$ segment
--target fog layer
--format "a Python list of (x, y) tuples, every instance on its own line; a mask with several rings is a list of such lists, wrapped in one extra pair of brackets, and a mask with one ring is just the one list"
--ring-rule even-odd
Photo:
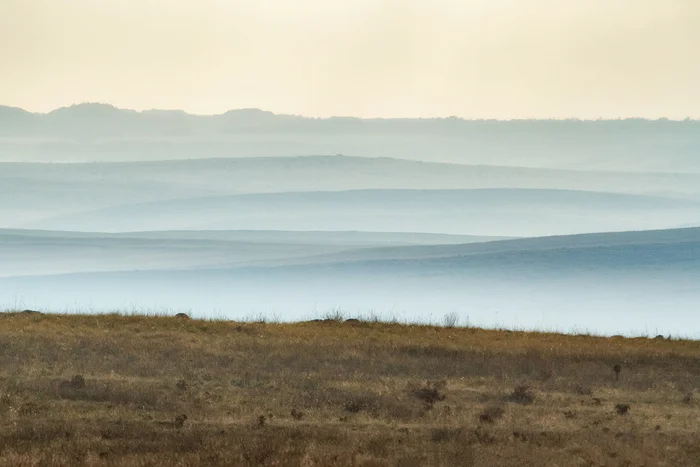
[(464, 323), (617, 333), (690, 333), (700, 293), (700, 183), (700, 125), (693, 121), (511, 121), (310, 119), (249, 110), (202, 118), (179, 112), (134, 112), (92, 103), (41, 115), (0, 107), (0, 303), (11, 308), (106, 311), (117, 309), (189, 311), (199, 316), (240, 318), (261, 313), (287, 320), (315, 317), (337, 306), (351, 316), (375, 312), (386, 317), (429, 322), (456, 311)]

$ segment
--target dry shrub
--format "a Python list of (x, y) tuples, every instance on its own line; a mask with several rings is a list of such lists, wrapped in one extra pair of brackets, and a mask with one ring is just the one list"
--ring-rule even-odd
[(431, 430), (431, 434), (430, 438), (432, 442), (439, 443), (452, 442), (464, 439), (462, 428), (444, 427), (439, 427)]
[(520, 404), (525, 405), (531, 404), (535, 400), (535, 396), (528, 385), (519, 385), (514, 388), (514, 390), (506, 397), (506, 401)]
[(481, 426), (479, 426), (469, 434), (468, 444), (478, 444), (487, 445), (492, 444), (496, 442), (496, 438), (490, 431), (486, 429)]
[(442, 323), (444, 327), (449, 329), (454, 328), (456, 327), (459, 321), (459, 316), (456, 312), (452, 312), (445, 315), (444, 315)]
[(575, 394), (583, 396), (590, 396), (593, 394), (593, 390), (590, 387), (584, 386), (578, 384), (574, 386), (573, 391)]
[(485, 408), (483, 412), (479, 415), (479, 419), (481, 422), (494, 424), (498, 420), (503, 417), (504, 413), (505, 413), (502, 407), (498, 406), (490, 406)]
[(445, 380), (439, 381), (428, 381), (417, 387), (411, 388), (411, 392), (414, 397), (424, 402), (428, 408), (432, 408), (435, 403), (442, 401), (446, 399), (446, 395), (444, 392), (447, 384)]
[(359, 399), (354, 399), (345, 403), (344, 408), (346, 412), (354, 413), (358, 413), (367, 409), (368, 405), (367, 405), (366, 401)]
[(86, 384), (84, 377), (81, 375), (75, 375), (69, 380), (65, 380), (60, 383), (60, 388), (63, 389), (79, 390), (85, 388)]
[(188, 418), (186, 414), (180, 414), (175, 417), (174, 426), (181, 429)]

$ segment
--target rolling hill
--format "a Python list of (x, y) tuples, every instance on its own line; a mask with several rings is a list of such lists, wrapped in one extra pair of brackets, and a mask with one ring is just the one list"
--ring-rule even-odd
[(198, 116), (175, 110), (130, 111), (100, 104), (80, 104), (41, 115), (0, 106), (0, 230), (0, 278), (0, 304), (40, 307), (191, 309), (206, 315), (240, 316), (255, 313), (279, 313), (288, 320), (339, 306), (354, 314), (372, 309), (422, 321), (452, 311), (487, 326), (590, 327), (602, 332), (614, 322), (615, 329), (641, 327), (679, 332), (694, 326), (699, 291), (700, 161), (700, 122), (634, 119), (611, 121), (466, 121), (459, 119), (403, 119), (307, 118), (252, 109), (234, 110), (215, 116)]
[(341, 192), (299, 192), (205, 197), (121, 205), (45, 218), (39, 221), (6, 225), (11, 228), (116, 232), (142, 230), (347, 230), (399, 232), (420, 232), (517, 237), (592, 232), (673, 228), (700, 224), (700, 202), (659, 197), (565, 190), (486, 189), (482, 190), (357, 190)]
[(295, 256), (274, 265), (234, 265), (177, 270), (121, 271), (0, 278), (0, 304), (17, 302), (36, 307), (93, 307), (97, 310), (125, 308), (154, 309), (190, 309), (203, 315), (237, 317), (284, 311), (284, 319), (300, 319), (338, 306), (351, 314), (374, 312), (387, 316), (396, 313), (407, 319), (430, 320), (452, 310), (480, 325), (497, 326), (507, 319), (509, 326), (545, 327), (565, 330), (582, 329), (666, 332), (687, 334), (697, 323), (696, 305), (700, 299), (700, 229), (682, 229), (671, 231), (630, 232), (498, 241), (463, 245), (401, 247), (396, 249), (364, 249), (321, 261)]
[(473, 189), (498, 188), (562, 189), (656, 195), (700, 199), (700, 174), (638, 173), (550, 169), (420, 162), (401, 159), (336, 156), (198, 159), (108, 163), (47, 164), (43, 163), (0, 163), (0, 180), (22, 180), (35, 183), (58, 184), (101, 183), (106, 188), (128, 182), (145, 188), (178, 187), (183, 190), (179, 197), (185, 197), (188, 191), (194, 196), (204, 191), (222, 194), (236, 194), (299, 191), (341, 191), (363, 189)]
[(278, 115), (257, 109), (240, 109), (213, 116), (189, 115), (181, 111), (155, 111), (139, 112), (93, 103), (58, 109), (46, 114), (34, 114), (7, 107), (0, 108), (0, 161), (110, 161), (255, 156), (280, 156), (340, 153), (366, 157), (393, 157), (426, 161), (492, 165), (649, 172), (700, 172), (700, 162), (695, 156), (700, 148), (699, 122), (637, 119), (593, 121), (561, 120), (467, 121), (456, 118), (428, 119), (380, 119), (334, 118), (319, 119), (288, 115)]
[(499, 240), (500, 238), (443, 235), (364, 232), (300, 232), (268, 231), (170, 231), (132, 232), (121, 234), (90, 233), (54, 231), (0, 230), (0, 277), (33, 275), (40, 271), (44, 274), (109, 271), (166, 269), (178, 270), (251, 264), (267, 261), (291, 262), (296, 258), (314, 257), (318, 255), (385, 245), (461, 244), (479, 241)]

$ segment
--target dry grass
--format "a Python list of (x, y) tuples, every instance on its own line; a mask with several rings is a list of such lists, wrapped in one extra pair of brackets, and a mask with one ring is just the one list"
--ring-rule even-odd
[(344, 323), (337, 319), (297, 324), (241, 323), (160, 317), (94, 315), (0, 314), (0, 466), (81, 465), (175, 466), (196, 465), (259, 466), (453, 466), (700, 465), (699, 408), (694, 395), (700, 386), (700, 341), (610, 338), (361, 322)]

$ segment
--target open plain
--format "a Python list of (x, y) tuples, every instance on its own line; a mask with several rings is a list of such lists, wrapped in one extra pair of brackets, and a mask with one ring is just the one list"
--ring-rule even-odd
[(337, 314), (316, 321), (297, 323), (214, 321), (175, 317), (109, 314), (84, 315), (8, 312), (0, 315), (0, 464), (17, 466), (72, 465), (180, 466), (193, 465), (262, 466), (510, 466), (691, 466), (700, 464), (700, 394), (700, 342), (680, 339), (607, 337), (480, 329), (456, 326), (448, 319), (439, 326), (379, 322), (371, 319), (348, 320)]

